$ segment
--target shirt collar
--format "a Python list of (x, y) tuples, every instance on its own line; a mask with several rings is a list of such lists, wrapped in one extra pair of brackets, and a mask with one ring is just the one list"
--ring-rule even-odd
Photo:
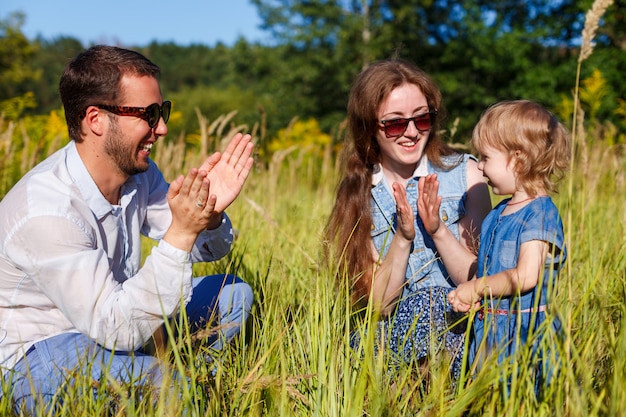
[[(424, 154), (420, 159), (413, 174), (413, 177), (423, 177), (429, 174), (428, 165), (428, 157)], [(372, 185), (374, 186), (378, 184), (383, 180), (384, 176), (381, 163), (376, 163), (373, 168), (372, 181)]]
[[(85, 201), (96, 217), (100, 219), (108, 214), (113, 210), (113, 206), (104, 197), (94, 181), (79, 155), (74, 141), (71, 141), (68, 147), (67, 157), (66, 162), (68, 171), (74, 183), (78, 188)], [(131, 176), (122, 187), (120, 199), (122, 199), (124, 194), (132, 192), (136, 187), (136, 176)]]

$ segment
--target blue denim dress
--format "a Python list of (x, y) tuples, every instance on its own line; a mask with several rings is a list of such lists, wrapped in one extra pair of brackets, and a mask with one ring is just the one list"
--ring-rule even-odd
[[(551, 198), (546, 196), (537, 198), (517, 212), (507, 215), (501, 215), (509, 199), (497, 205), (484, 220), (481, 231), (481, 241), (478, 258), (478, 277), (491, 275), (517, 267), (521, 244), (534, 240), (540, 240), (550, 243), (550, 253), (545, 262), (543, 275), (534, 289), (518, 296), (503, 297), (499, 298), (487, 297), (483, 300), (483, 308), (476, 314), (473, 324), (473, 332), (469, 352), (469, 361), (480, 367), (489, 353), (497, 354), (499, 364), (504, 361), (529, 339), (545, 321), (550, 291), (555, 284), (557, 275), (566, 258), (562, 220)], [(550, 368), (548, 358), (554, 360), (558, 356), (549, 356), (545, 348), (551, 344), (541, 342), (541, 337), (533, 338), (534, 347), (532, 364), (537, 365), (536, 380), (538, 384), (545, 382), (549, 377)], [(558, 335), (560, 323), (556, 317), (550, 324)]]
[[(458, 222), (465, 214), (467, 161), (473, 156), (462, 154), (444, 158), (444, 164), (453, 168), (446, 170), (437, 167), (425, 160), (416, 171), (416, 175), (406, 184), (406, 191), (409, 203), (414, 212), (416, 236), (413, 242), (406, 273), (406, 284), (401, 298), (393, 314), (380, 324), (379, 331), (383, 330), (388, 337), (388, 347), (401, 358), (406, 361), (423, 359), (432, 353), (446, 350), (452, 359), (451, 374), (456, 378), (459, 373), (462, 356), (464, 337), (464, 329), (460, 326), (453, 326), (457, 320), (447, 300), (447, 295), (452, 289), (453, 284), (437, 252), (434, 242), (426, 230), (417, 212), (418, 182), (420, 176), (433, 173), (438, 174), (439, 194), (442, 198), (440, 217), (458, 240), (459, 232)], [(381, 258), (385, 256), (396, 228), (396, 205), (391, 187), (383, 177), (373, 185), (371, 193), (371, 205), (373, 221), (371, 236)]]

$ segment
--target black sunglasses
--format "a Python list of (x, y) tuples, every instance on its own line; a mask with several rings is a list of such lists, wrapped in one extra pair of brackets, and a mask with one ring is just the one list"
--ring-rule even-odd
[(162, 105), (154, 103), (146, 107), (140, 107), (118, 106), (98, 104), (94, 105), (94, 106), (99, 108), (121, 116), (134, 116), (146, 120), (150, 128), (156, 127), (161, 117), (166, 124), (169, 119), (171, 111), (171, 101), (163, 101)]
[(400, 118), (385, 120), (381, 121), (382, 126), (379, 126), (379, 129), (383, 130), (387, 137), (399, 137), (403, 135), (408, 127), (409, 122), (413, 121), (417, 129), (421, 132), (430, 130), (436, 119), (437, 111), (433, 110), (425, 113), (419, 114), (410, 118)]

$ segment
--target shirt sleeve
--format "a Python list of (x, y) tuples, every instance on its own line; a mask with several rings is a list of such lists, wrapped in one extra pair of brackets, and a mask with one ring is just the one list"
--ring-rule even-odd
[[(61, 331), (79, 331), (89, 336), (105, 347), (121, 350), (135, 350), (145, 343), (163, 322), (164, 317), (174, 313), (191, 297), (192, 289), (191, 284), (192, 266), (190, 255), (162, 241), (155, 247), (143, 266), (133, 278), (120, 283), (115, 280), (105, 251), (100, 248), (96, 232), (86, 219), (72, 212), (55, 215), (44, 215), (30, 218), (16, 228), (7, 240), (6, 251), (11, 259), (34, 283), (37, 288), (32, 290), (30, 294), (22, 292), (20, 296), (27, 297), (29, 306), (43, 310), (37, 317), (39, 327), (57, 329)], [(54, 310), (59, 310), (72, 326), (64, 330), (64, 325), (54, 321), (60, 316)]]
[(564, 236), (562, 222), (557, 208), (550, 199), (546, 199), (540, 204), (534, 204), (529, 212), (525, 217), (524, 227), (521, 233), (521, 243), (527, 242), (533, 240), (540, 240), (550, 244), (550, 255), (547, 260), (547, 263), (551, 263), (558, 264), (564, 261), (566, 256)]
[(234, 234), (231, 221), (227, 215), (223, 213), (220, 225), (215, 229), (202, 231), (197, 239), (191, 254), (193, 262), (212, 261), (220, 259), (229, 253), (232, 244), (234, 239)]

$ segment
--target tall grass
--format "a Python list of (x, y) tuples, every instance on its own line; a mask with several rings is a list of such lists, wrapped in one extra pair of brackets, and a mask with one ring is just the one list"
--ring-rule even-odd
[[(259, 164), (229, 213), (239, 233), (230, 257), (216, 263), (196, 266), (196, 274), (229, 271), (243, 276), (255, 289), (256, 299), (252, 319), (241, 338), (216, 355), (192, 334), (177, 338), (164, 358), (188, 378), (178, 401), (155, 400), (114, 384), (100, 388), (101, 397), (85, 396), (85, 389), (92, 389), (91, 381), (78, 379), (75, 389), (59, 394), (65, 405), (61, 415), (108, 415), (113, 409), (117, 415), (157, 416), (181, 414), (184, 407), (191, 415), (277, 415), (324, 416), (399, 415), (533, 415), (617, 415), (626, 409), (626, 327), (624, 323), (626, 290), (625, 229), (626, 161), (623, 146), (609, 146), (600, 140), (577, 151), (570, 180), (555, 199), (562, 213), (567, 213), (566, 232), (569, 239), (569, 260), (558, 281), (556, 307), (565, 327), (566, 339), (558, 348), (566, 362), (541, 401), (533, 400), (527, 352), (521, 352), (511, 367), (486, 366), (471, 382), (452, 384), (447, 375), (445, 358), (432, 362), (428, 373), (409, 363), (389, 373), (391, 357), (375, 354), (371, 338), (358, 353), (349, 346), (350, 334), (372, 325), (373, 315), (361, 313), (357, 321), (349, 306), (347, 285), (337, 281), (335, 272), (320, 261), (321, 233), (332, 202), (337, 175), (333, 162), (323, 170), (319, 161), (299, 158), (296, 151), (263, 167)], [(214, 377), (205, 356), (212, 353), (220, 364)], [(6, 394), (0, 401), (0, 414), (5, 415), (11, 410)], [(510, 395), (505, 395), (502, 380), (513, 376)], [(162, 156), (178, 161), (184, 158), (170, 154)], [(157, 163), (163, 153), (163, 148), (157, 151)]]
[[(254, 315), (253, 336), (245, 353), (252, 371), (229, 375), (237, 380), (258, 381), (247, 390), (234, 395), (251, 395), (256, 388), (260, 404), (250, 415), (321, 415), (325, 416), (430, 414), (439, 415), (616, 415), (626, 408), (626, 400), (622, 393), (626, 386), (626, 328), (622, 319), (625, 313), (626, 283), (624, 195), (626, 191), (624, 149), (619, 146), (605, 146), (601, 143), (577, 154), (571, 175), (573, 187), (570, 195), (565, 182), (555, 200), (562, 213), (567, 213), (566, 233), (569, 237), (569, 261), (559, 278), (555, 305), (564, 325), (566, 340), (557, 346), (564, 363), (558, 376), (541, 401), (534, 401), (532, 376), (528, 372), (528, 352), (522, 352), (511, 369), (487, 365), (472, 382), (458, 386), (451, 384), (441, 363), (433, 363), (431, 373), (423, 375), (416, 366), (406, 365), (391, 373), (387, 371), (390, 359), (367, 348), (358, 356), (349, 346), (349, 334), (356, 329), (348, 301), (347, 286), (337, 282), (333, 271), (319, 264), (320, 235), (332, 200), (334, 175), (328, 175), (317, 188), (310, 185), (319, 180), (301, 167), (297, 188), (292, 188), (291, 170), (283, 165), (281, 175), (269, 177), (266, 170), (257, 171), (230, 213), (240, 232), (234, 256), (239, 258), (259, 296)], [(507, 397), (500, 381), (513, 375), (512, 392)], [(365, 315), (363, 326), (371, 325), (371, 316)], [(283, 192), (267, 192), (275, 188)], [(236, 413), (251, 411), (238, 409)]]
[[(338, 281), (334, 268), (321, 262), (322, 231), (333, 201), (338, 169), (330, 148), (323, 159), (305, 158), (299, 149), (284, 150), (265, 164), (258, 163), (240, 197), (228, 210), (238, 235), (231, 254), (219, 262), (194, 266), (197, 275), (228, 271), (244, 277), (254, 288), (256, 300), (249, 325), (235, 341), (220, 352), (211, 352), (201, 335), (184, 334), (172, 339), (168, 349), (158, 353), (186, 378), (172, 384), (177, 394), (156, 396), (106, 381), (99, 385), (78, 376), (73, 387), (59, 393), (60, 415), (118, 415), (147, 416), (193, 415), (272, 416), (392, 416), (403, 415), (480, 416), (604, 416), (623, 415), (626, 408), (626, 229), (626, 159), (624, 146), (600, 138), (586, 137), (582, 113), (574, 122), (575, 145), (571, 171), (555, 200), (564, 218), (568, 248), (568, 261), (557, 282), (555, 306), (564, 328), (565, 340), (552, 340), (563, 361), (553, 381), (539, 400), (534, 398), (529, 352), (522, 349), (509, 366), (489, 364), (470, 380), (449, 381), (446, 357), (432, 360), (428, 371), (415, 364), (396, 364), (391, 356), (375, 352), (375, 332), (364, 331), (375, 326), (376, 316), (372, 311), (353, 312), (350, 306), (347, 278)], [(191, 148), (185, 137), (155, 146), (155, 159), (169, 179), (199, 163), (205, 151), (222, 148), (224, 140), (246, 127), (229, 125), (229, 114), (217, 123), (205, 123), (199, 140)], [(8, 138), (15, 137), (15, 125), (3, 123), (0, 129), (1, 196), (23, 172), (22, 165), (6, 161), (29, 161), (30, 165), (46, 155), (33, 156), (33, 146), (13, 146)], [(0, 415), (11, 415), (10, 388), (3, 383), (0, 401)], [(349, 346), (353, 331), (367, 336), (358, 351)], [(145, 241), (146, 253), (152, 242)]]

